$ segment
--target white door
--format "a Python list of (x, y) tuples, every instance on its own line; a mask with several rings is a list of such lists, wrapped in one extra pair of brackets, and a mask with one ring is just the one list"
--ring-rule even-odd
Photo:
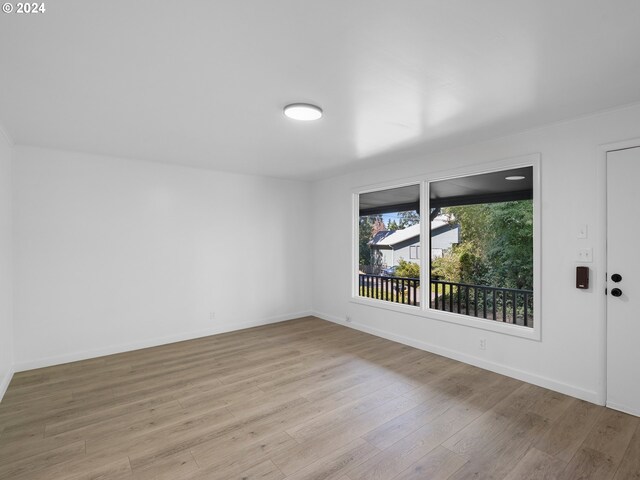
[(607, 405), (612, 408), (640, 416), (640, 248), (640, 147), (608, 152), (607, 157)]

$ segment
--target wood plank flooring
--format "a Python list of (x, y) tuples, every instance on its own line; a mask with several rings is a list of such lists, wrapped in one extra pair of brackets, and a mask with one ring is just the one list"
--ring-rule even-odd
[(0, 406), (0, 479), (24, 480), (143, 479), (381, 480), (452, 479), (640, 479), (640, 419), (377, 337), (309, 317), (288, 322), (16, 374)]

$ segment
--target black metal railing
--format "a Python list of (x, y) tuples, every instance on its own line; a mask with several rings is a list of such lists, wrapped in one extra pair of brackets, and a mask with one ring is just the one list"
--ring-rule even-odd
[[(529, 327), (533, 327), (534, 300), (533, 291), (489, 286), (458, 283), (431, 279), (430, 308), (437, 310), (455, 313)], [(420, 306), (419, 278), (392, 277), (359, 273), (359, 296), (397, 303), (416, 306)]]
[(416, 306), (420, 306), (419, 291), (420, 280), (416, 278), (393, 277), (365, 274), (359, 274), (359, 295), (363, 297), (372, 298), (392, 302)]
[(533, 327), (533, 291), (478, 285), (474, 285), (443, 281), (431, 279), (431, 294), (430, 307), (434, 309), (456, 313), (530, 327)]

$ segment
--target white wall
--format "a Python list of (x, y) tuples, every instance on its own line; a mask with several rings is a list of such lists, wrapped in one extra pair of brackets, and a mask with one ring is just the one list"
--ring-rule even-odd
[(16, 370), (20, 370), (198, 336), (299, 316), (308, 313), (311, 307), (310, 252), (310, 189), (307, 183), (231, 174), (131, 160), (16, 146), (14, 166), (14, 216), (15, 274), (14, 278), (15, 354)]
[(0, 401), (11, 379), (13, 371), (13, 336), (12, 313), (12, 224), (11, 201), (12, 186), (11, 175), (11, 163), (12, 147), (0, 127)]
[[(311, 190), (306, 183), (214, 172), (160, 164), (26, 147), (14, 147), (12, 168), (10, 147), (0, 142), (0, 379), (11, 371), (11, 172), (13, 168), (14, 359), (19, 370), (203, 335), (305, 314), (311, 308), (326, 320), (341, 321), (349, 314), (352, 326), (447, 355), (593, 401), (604, 400), (603, 312), (604, 238), (602, 208), (603, 168), (599, 145), (640, 137), (640, 105), (622, 109), (409, 161), (364, 170), (315, 183)], [(351, 280), (351, 189), (358, 186), (534, 153), (541, 153), (542, 191), (542, 342), (538, 342), (350, 302)], [(576, 249), (593, 246), (592, 288), (584, 291), (574, 289)], [(589, 225), (589, 239), (579, 241), (575, 234), (580, 224)], [(487, 350), (478, 350), (479, 338), (486, 338)]]
[[(595, 402), (604, 401), (603, 349), (604, 301), (604, 257), (605, 253), (602, 206), (604, 179), (599, 145), (634, 138), (640, 138), (640, 105), (550, 126), (520, 134), (417, 159), (369, 169), (319, 182), (314, 185), (314, 233), (316, 244), (314, 271), (314, 308), (319, 316), (341, 323), (349, 314), (355, 327), (469, 362)], [(376, 184), (388, 180), (536, 153), (541, 153), (542, 199), (542, 338), (540, 342), (350, 302), (351, 284), (351, 192), (354, 187)], [(586, 291), (575, 289), (576, 250), (580, 247), (593, 247), (592, 288)], [(576, 235), (579, 224), (589, 224), (588, 240), (578, 240)], [(479, 338), (486, 338), (486, 351), (479, 350)], [(322, 227), (328, 224), (335, 226), (330, 231)], [(331, 252), (330, 262), (325, 252)]]

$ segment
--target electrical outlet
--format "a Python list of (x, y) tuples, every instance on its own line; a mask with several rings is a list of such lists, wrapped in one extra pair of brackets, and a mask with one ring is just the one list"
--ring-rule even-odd
[(479, 348), (482, 350), (486, 350), (486, 339), (482, 338), (479, 342)]
[(214, 320), (215, 318), (215, 312), (211, 311), (209, 314), (209, 318), (210, 320)]
[(347, 323), (351, 323), (352, 321), (351, 317), (348, 314), (346, 317), (346, 321)]
[(578, 250), (577, 261), (583, 263), (591, 263), (593, 260), (593, 252), (592, 248), (583, 248), (585, 249), (580, 249)]

